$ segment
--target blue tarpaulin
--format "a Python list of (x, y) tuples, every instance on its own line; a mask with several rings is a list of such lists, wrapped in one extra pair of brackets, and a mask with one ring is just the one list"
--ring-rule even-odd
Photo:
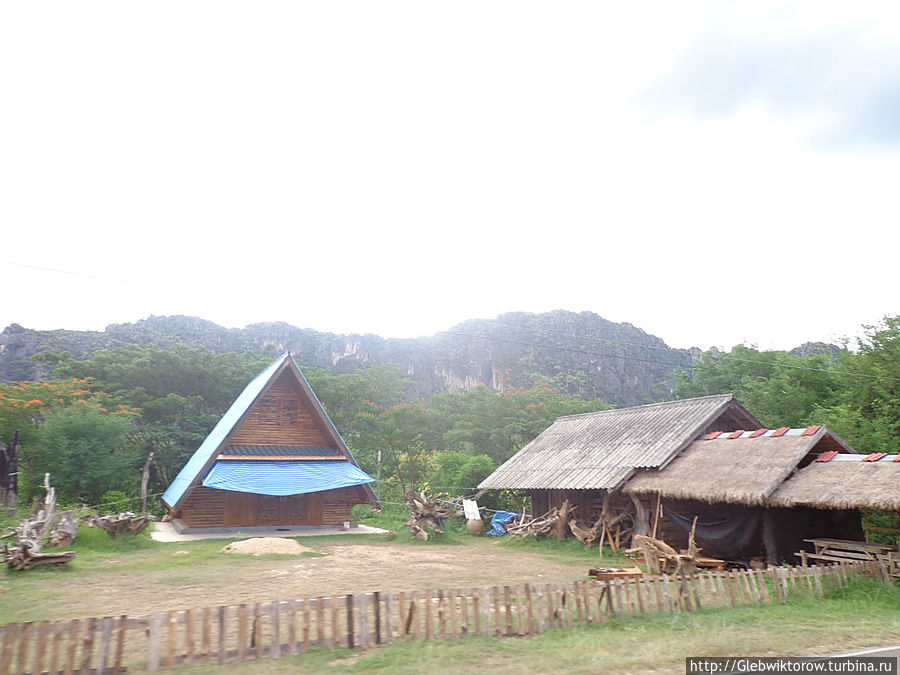
[(328, 490), (368, 483), (375, 480), (350, 462), (341, 460), (279, 461), (266, 461), (220, 460), (215, 463), (202, 482), (204, 486), (217, 489), (278, 496), (283, 496)]
[(504, 526), (510, 523), (521, 514), (503, 511), (499, 511), (494, 514), (491, 520), (492, 529), (488, 532), (488, 536), (500, 536), (506, 534)]

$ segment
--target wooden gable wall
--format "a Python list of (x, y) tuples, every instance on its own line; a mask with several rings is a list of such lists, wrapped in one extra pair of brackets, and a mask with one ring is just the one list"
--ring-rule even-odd
[(317, 415), (313, 412), (317, 403), (308, 398), (293, 375), (285, 369), (269, 387), (261, 399), (255, 402), (242, 422), (229, 436), (227, 443), (237, 445), (262, 445), (312, 447), (336, 447), (335, 443), (323, 427)]

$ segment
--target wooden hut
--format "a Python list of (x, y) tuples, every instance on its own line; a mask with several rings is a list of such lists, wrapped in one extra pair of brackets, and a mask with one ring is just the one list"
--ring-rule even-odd
[(479, 484), (480, 489), (507, 489), (523, 491), (531, 497), (533, 513), (542, 514), (566, 501), (577, 506), (576, 517), (593, 524), (600, 515), (631, 511), (635, 531), (648, 535), (650, 528), (650, 500), (622, 494), (621, 487), (640, 470), (664, 468), (700, 436), (712, 432), (760, 428), (762, 424), (731, 395), (716, 395), (556, 418), (552, 425)]
[(793, 561), (794, 553), (803, 547), (805, 538), (821, 536), (862, 538), (860, 514), (851, 509), (816, 510), (792, 503), (789, 509), (777, 507), (772, 498), (796, 471), (814, 463), (822, 456), (854, 455), (856, 451), (825, 426), (814, 426), (801, 429), (766, 429), (729, 433), (711, 433), (692, 443), (663, 469), (641, 471), (622, 488), (624, 494), (650, 500), (659, 516), (658, 536), (674, 547), (685, 547), (696, 517), (696, 541), (705, 554), (728, 559), (763, 557), (770, 562)]
[(374, 503), (375, 496), (369, 484), (373, 479), (361, 470), (292, 357), (286, 352), (249, 383), (173, 481), (162, 497), (178, 529), (184, 531), (201, 528), (270, 527), (305, 525), (336, 525), (350, 520), (351, 506), (361, 503)]
[[(850, 511), (861, 513), (863, 525), (867, 536), (871, 532), (885, 529), (868, 522), (868, 511), (892, 511), (900, 513), (900, 455), (880, 453), (850, 455), (826, 453), (794, 472), (790, 478), (779, 485), (767, 500), (767, 505), (773, 508), (818, 512), (839, 513)], [(887, 532), (896, 535), (898, 531), (888, 527)], [(832, 536), (830, 532), (814, 536)], [(809, 551), (811, 547), (804, 544), (803, 549)]]

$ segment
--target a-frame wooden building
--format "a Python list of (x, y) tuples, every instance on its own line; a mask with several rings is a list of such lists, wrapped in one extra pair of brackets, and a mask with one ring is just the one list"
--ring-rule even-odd
[(360, 469), (340, 435), (289, 353), (285, 353), (249, 383), (161, 497), (178, 530), (313, 525), (337, 525), (350, 520), (351, 507), (356, 504), (376, 502), (375, 496), (369, 484), (373, 479)]

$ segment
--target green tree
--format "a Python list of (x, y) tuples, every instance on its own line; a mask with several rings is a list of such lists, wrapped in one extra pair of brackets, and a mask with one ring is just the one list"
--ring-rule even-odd
[(676, 396), (682, 398), (731, 393), (765, 425), (772, 427), (787, 426), (805, 426), (813, 423), (817, 407), (832, 401), (839, 388), (834, 372), (837, 362), (836, 358), (826, 354), (798, 356), (781, 351), (760, 351), (752, 347), (737, 345), (728, 354), (715, 351), (703, 352), (690, 373), (682, 370), (677, 374)]
[(51, 473), (51, 482), (57, 490), (61, 501), (79, 501), (92, 505), (98, 504), (103, 494), (109, 490), (120, 489), (124, 491), (135, 488), (139, 480), (136, 465), (140, 460), (126, 442), (133, 423), (133, 415), (125, 411), (110, 412), (96, 404), (81, 401), (51, 413), (46, 418), (40, 431), (38, 444), (28, 450), (25, 498), (39, 494), (44, 473)]

